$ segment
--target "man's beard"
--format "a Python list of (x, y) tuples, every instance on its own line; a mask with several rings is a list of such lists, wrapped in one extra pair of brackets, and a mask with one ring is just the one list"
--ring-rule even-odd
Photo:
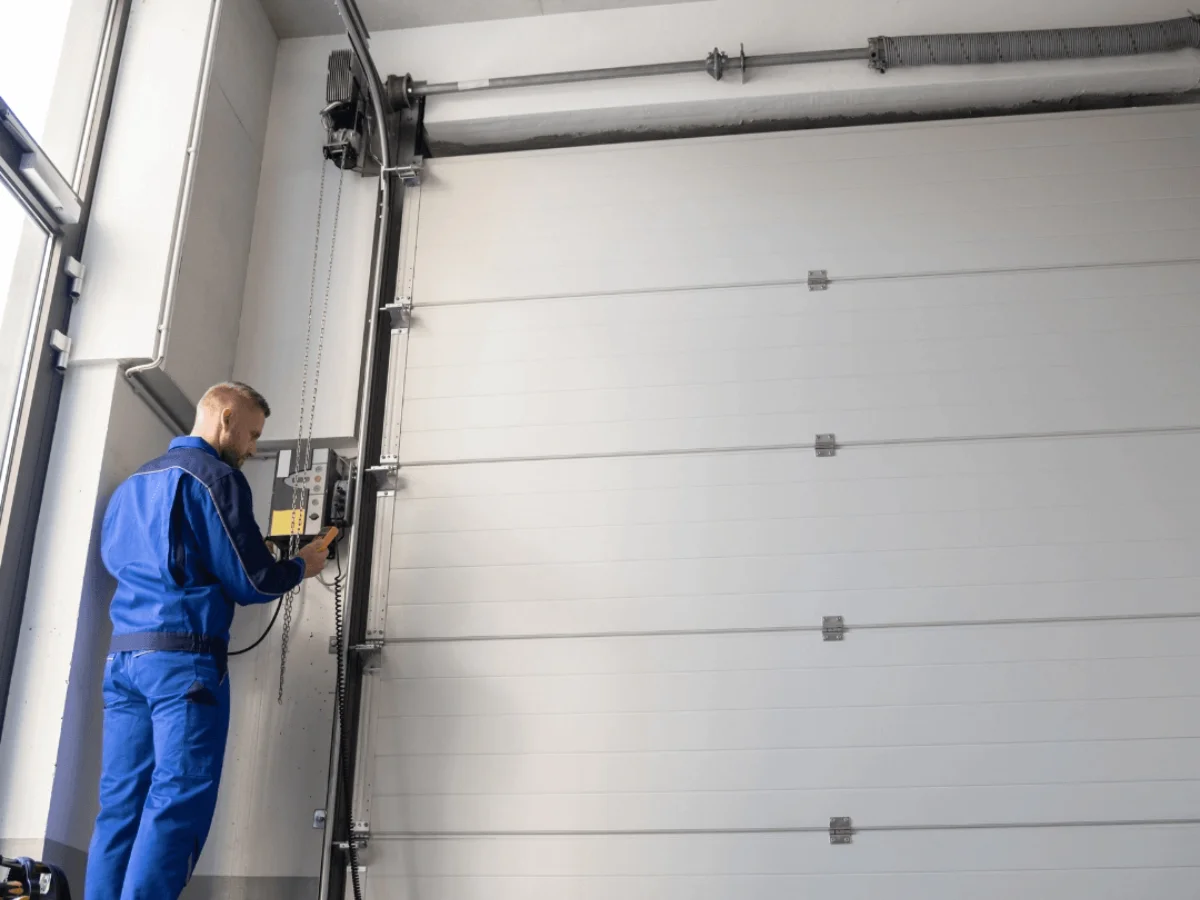
[(241, 469), (243, 465), (244, 459), (229, 448), (225, 447), (218, 451), (221, 459), (234, 469)]

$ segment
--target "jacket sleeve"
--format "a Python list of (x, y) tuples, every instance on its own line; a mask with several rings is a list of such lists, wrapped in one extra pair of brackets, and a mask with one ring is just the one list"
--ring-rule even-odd
[(209, 571), (217, 578), (228, 597), (241, 605), (269, 602), (292, 590), (304, 579), (304, 562), (298, 558), (276, 562), (267, 548), (253, 515), (251, 489), (243, 474), (236, 470), (224, 475), (209, 487), (197, 479), (190, 479), (194, 502), (189, 504), (189, 523)]

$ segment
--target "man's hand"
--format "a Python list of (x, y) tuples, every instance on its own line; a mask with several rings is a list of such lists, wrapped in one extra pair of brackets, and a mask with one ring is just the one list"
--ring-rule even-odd
[(328, 562), (328, 548), (320, 541), (313, 541), (301, 549), (297, 555), (304, 563), (305, 567), (304, 578), (311, 578), (321, 573), (324, 569)]

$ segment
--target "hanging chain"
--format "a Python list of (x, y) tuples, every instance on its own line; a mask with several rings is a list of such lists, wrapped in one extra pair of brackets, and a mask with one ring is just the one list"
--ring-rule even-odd
[[(317, 388), (328, 308), (329, 282), (328, 277), (317, 350), (317, 362), (313, 375), (313, 395), (310, 407), (308, 395), (316, 289), (324, 208), (327, 165), (323, 159), (320, 178), (316, 227), (309, 289), (297, 438), (293, 468), (293, 475), (308, 471), (311, 466), (311, 444), (314, 425)], [(282, 705), (294, 602), (300, 591), (298, 586), (283, 597), (284, 612), (281, 635), (281, 651), (277, 703)], [(301, 507), (302, 492), (299, 479), (294, 478), (291, 505), (291, 515), (288, 556), (294, 558), (299, 550), (305, 512)], [(339, 211), (343, 179), (339, 175), (337, 205)], [(335, 210), (334, 231), (336, 236), (337, 210)], [(306, 430), (305, 416), (306, 410), (309, 414)], [(300, 510), (300, 519), (296, 519), (296, 510)], [(331, 247), (330, 270), (333, 261)]]

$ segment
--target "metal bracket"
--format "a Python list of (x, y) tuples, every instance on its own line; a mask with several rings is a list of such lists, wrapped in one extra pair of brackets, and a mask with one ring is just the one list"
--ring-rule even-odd
[(844, 640), (846, 628), (843, 616), (824, 616), (822, 623), (822, 635), (824, 641), (840, 641)]
[(314, 811), (312, 823), (312, 828), (315, 830), (322, 830), (325, 828), (327, 816), (327, 811), (324, 809), (318, 809)]
[(807, 285), (810, 291), (823, 291), (827, 290), (831, 282), (827, 270), (811, 270), (808, 272)]
[(369, 823), (363, 822), (354, 822), (351, 827), (350, 840), (335, 842), (334, 846), (341, 850), (347, 850), (352, 846), (360, 850), (367, 849), (370, 839), (370, 828)]
[(54, 366), (60, 372), (65, 371), (69, 363), (72, 346), (72, 339), (60, 330), (56, 329), (50, 334), (49, 345), (55, 351)]
[(68, 277), (68, 294), (74, 302), (80, 300), (83, 291), (86, 269), (80, 261), (74, 257), (68, 257), (64, 266), (64, 270)]
[(833, 433), (816, 434), (814, 446), (817, 458), (826, 458), (835, 456), (837, 448), (836, 437)]
[[(363, 655), (381, 652), (385, 646), (385, 642), (382, 636), (374, 637), (369, 636), (365, 643), (352, 645), (348, 649), (349, 653), (365, 654)], [(336, 636), (329, 636), (328, 652), (335, 655), (338, 651), (337, 639)]]
[(422, 167), (419, 162), (412, 165), (400, 166), (395, 166), (382, 169), (382, 173), (390, 174), (394, 175), (407, 186), (419, 186), (421, 183)]
[(398, 461), (390, 459), (381, 461), (378, 465), (369, 467), (365, 470), (365, 474), (372, 479), (372, 485), (378, 489), (380, 493), (394, 489), (398, 478), (400, 467)]
[(412, 318), (413, 306), (410, 300), (400, 300), (386, 305), (381, 310), (389, 315), (391, 322), (391, 329), (396, 330), (408, 330), (412, 324)]
[(728, 61), (728, 56), (715, 46), (708, 56), (706, 70), (713, 79), (719, 81), (723, 78), (724, 71)]
[(852, 825), (851, 817), (834, 817), (830, 819), (829, 829), (830, 843), (834, 845), (840, 845), (851, 844), (854, 831)]
[(882, 36), (868, 38), (868, 52), (869, 67), (882, 75), (888, 71), (888, 67), (883, 47), (884, 43), (887, 39)]

